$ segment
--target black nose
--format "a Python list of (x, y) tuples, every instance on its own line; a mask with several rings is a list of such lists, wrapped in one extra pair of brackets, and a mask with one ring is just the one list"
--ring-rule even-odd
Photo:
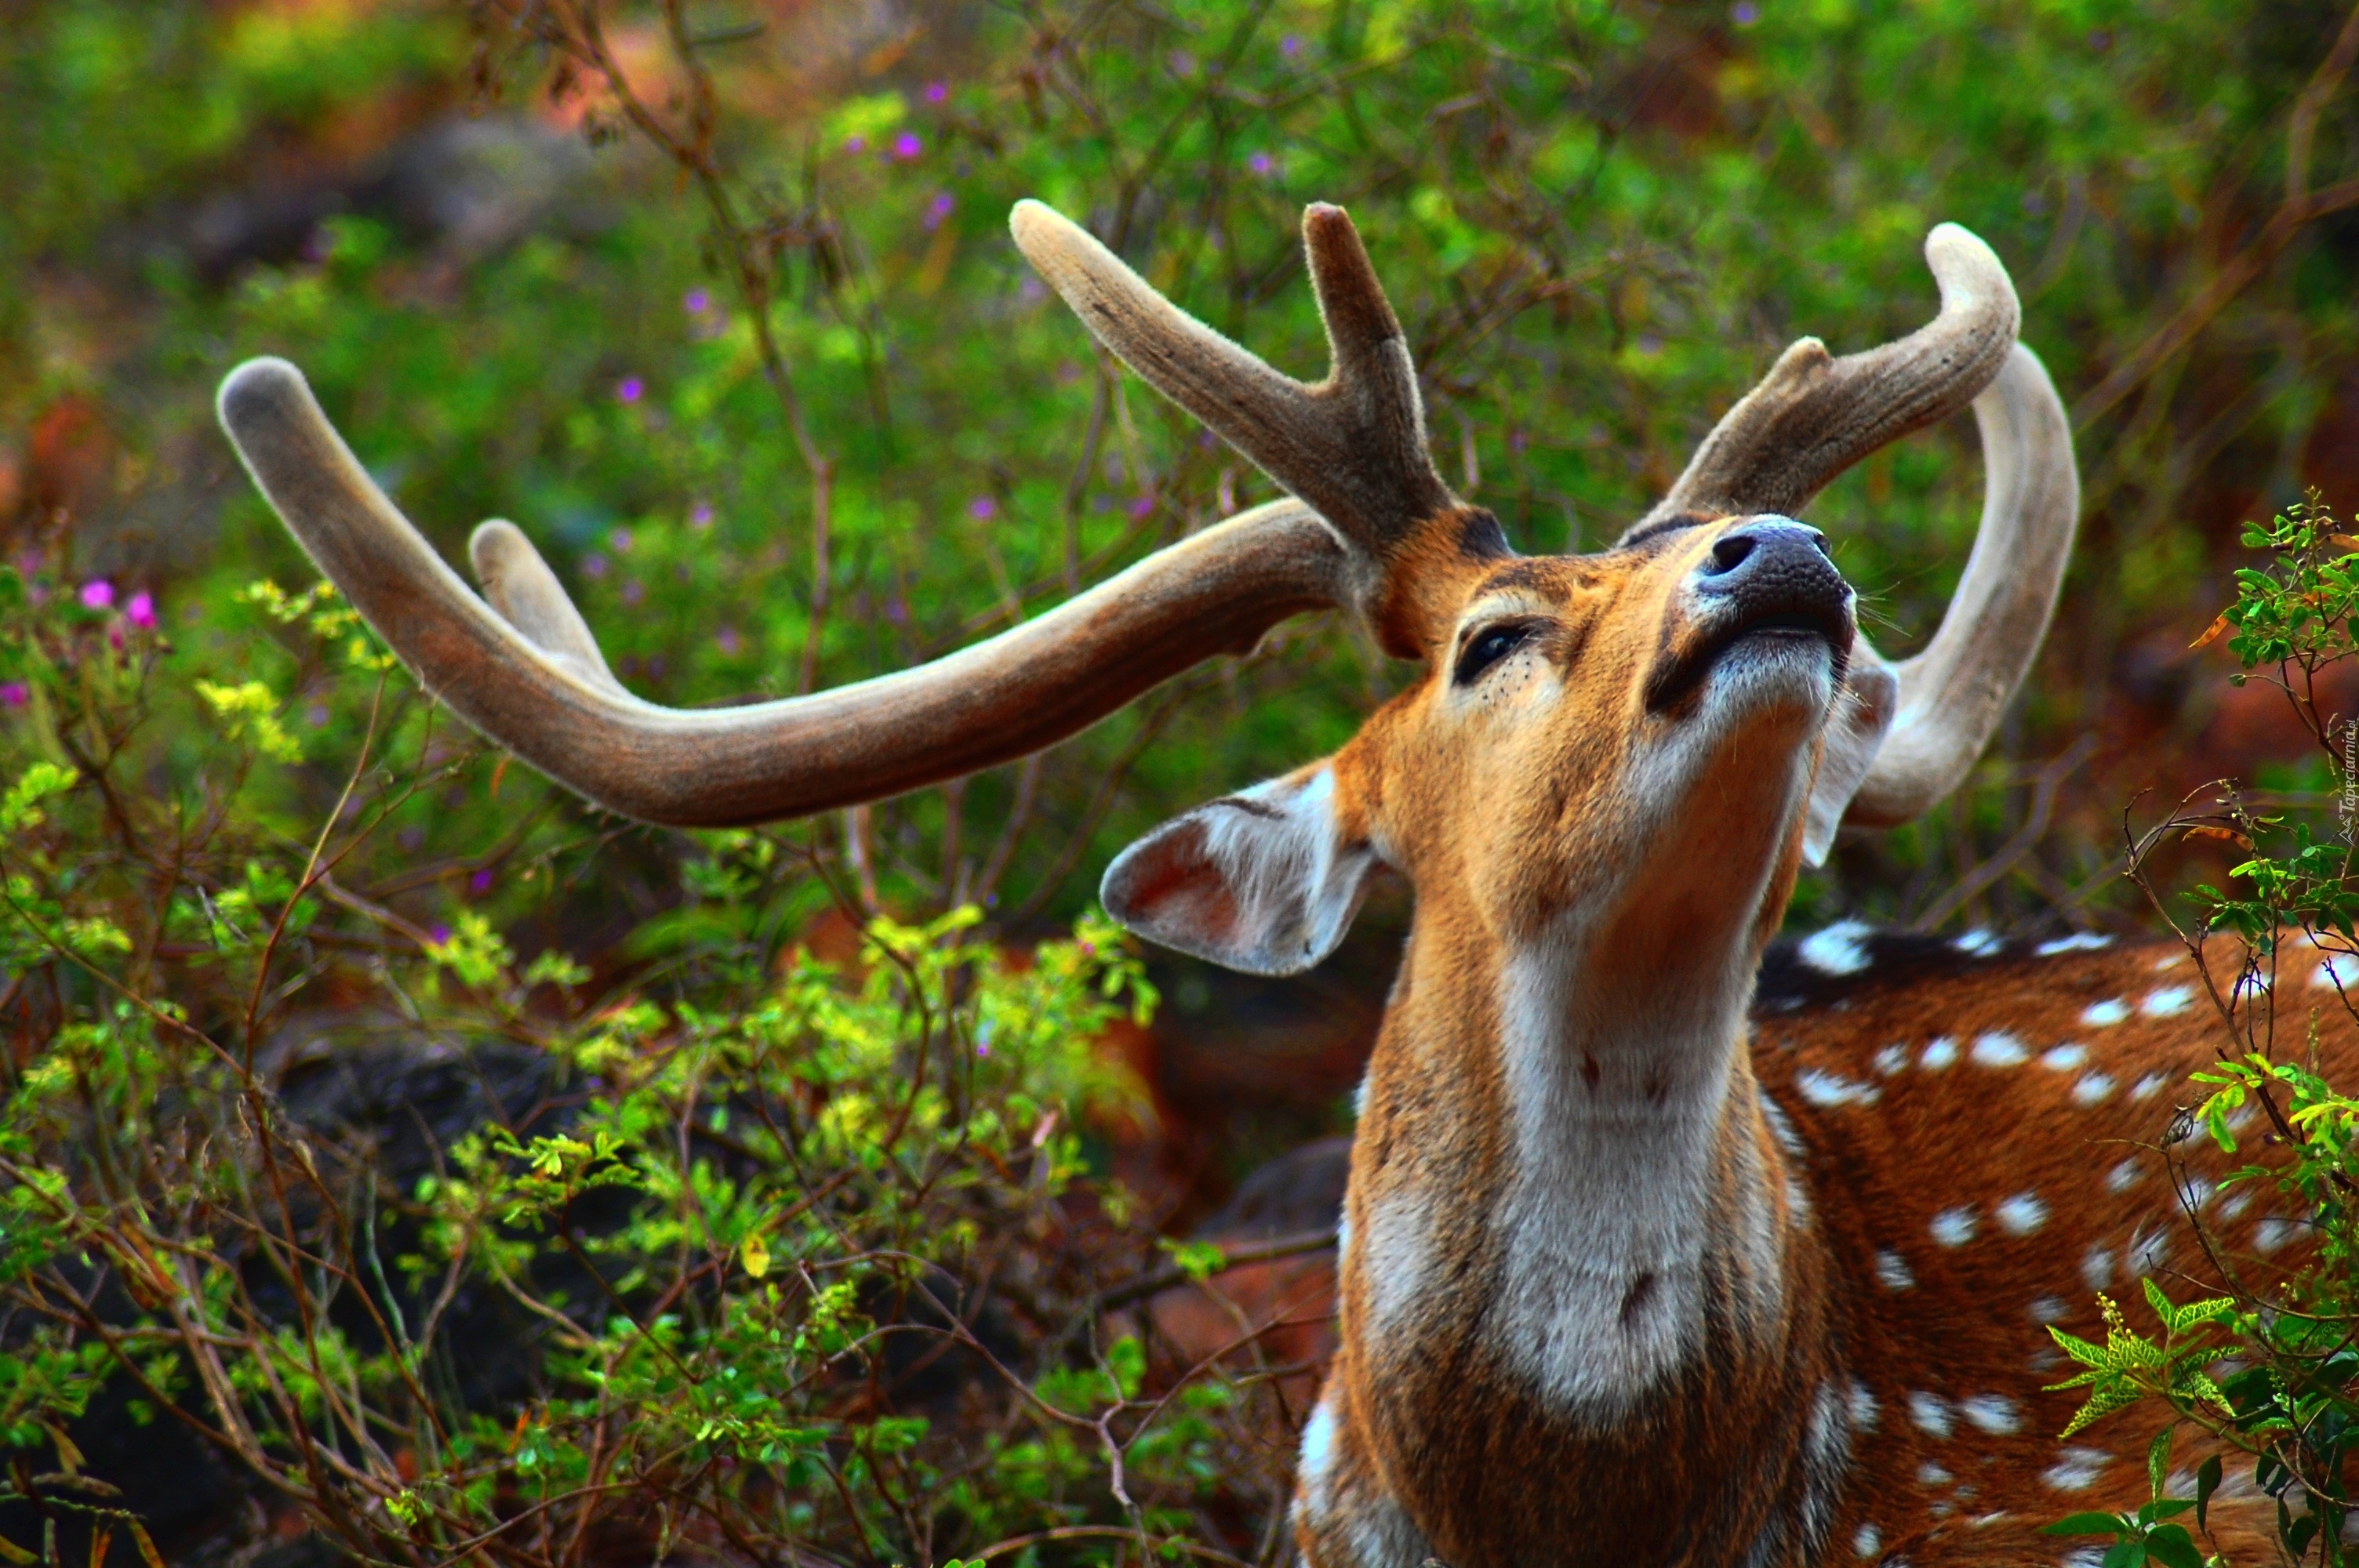
[(1745, 620), (1794, 616), (1812, 620), (1843, 614), (1851, 591), (1827, 553), (1825, 536), (1818, 530), (1783, 517), (1761, 517), (1730, 529), (1714, 543), (1711, 558), (1701, 568), (1696, 588), (1704, 594), (1727, 597)]

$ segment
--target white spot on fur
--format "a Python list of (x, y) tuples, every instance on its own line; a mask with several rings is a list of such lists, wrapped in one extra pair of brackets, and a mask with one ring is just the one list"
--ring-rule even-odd
[(1875, 1271), (1879, 1281), (1886, 1290), (1897, 1292), (1912, 1289), (1917, 1281), (1899, 1252), (1881, 1249), (1875, 1256)]
[(2170, 1238), (2168, 1231), (2160, 1228), (2149, 1229), (2142, 1227), (2134, 1233), (2125, 1253), (2125, 1266), (2130, 1272), (2141, 1275), (2152, 1273), (2169, 1253)]
[(1802, 962), (1832, 977), (1854, 974), (1867, 968), (1871, 959), (1862, 940), (1872, 929), (1863, 922), (1846, 920), (1828, 926), (1799, 943), (1796, 955)]
[(2039, 1059), (2042, 1065), (2055, 1071), (2068, 1072), (2076, 1070), (2087, 1063), (2088, 1054), (2086, 1047), (2076, 1044), (2064, 1044), (2053, 1047), (2042, 1054)]
[(2052, 1295), (2043, 1295), (2033, 1300), (2028, 1306), (2029, 1314), (2037, 1323), (2050, 1324), (2063, 1320), (2070, 1314), (2070, 1307), (2062, 1299)]
[(2111, 935), (2100, 933), (2080, 933), (2039, 944), (2035, 949), (2037, 956), (2052, 957), (2070, 952), (2101, 950), (2111, 946), (2114, 940)]
[(1883, 1076), (1893, 1076), (1906, 1069), (1908, 1064), (1908, 1053), (1906, 1046), (1896, 1044), (1882, 1048), (1876, 1054), (1874, 1064), (1876, 1071)]
[(2182, 1190), (2182, 1199), (2192, 1209), (2201, 1209), (2208, 1203), (2216, 1190), (2212, 1182), (2201, 1174), (2189, 1173), (2185, 1179)]
[(2001, 1032), (1991, 1032), (1978, 1037), (1972, 1049), (1972, 1058), (1976, 1065), (1989, 1068), (2012, 1067), (2022, 1064), (2028, 1059), (2028, 1054), (2022, 1043), (2010, 1034)]
[(2094, 1027), (2108, 1027), (2124, 1022), (2129, 1015), (2129, 1009), (2123, 999), (2111, 999), (2093, 1003), (2083, 1010), (2081, 1015), (2082, 1022)]
[(1796, 1075), (1795, 1085), (1807, 1101), (1822, 1108), (1833, 1108), (1854, 1104), (1874, 1104), (1880, 1097), (1880, 1090), (1872, 1086), (1855, 1082), (1817, 1068), (1806, 1068)]
[(2140, 1078), (2131, 1090), (2131, 1098), (2135, 1100), (2142, 1101), (2149, 1098), (2165, 1087), (2170, 1080), (2168, 1076), (2160, 1073), (2149, 1073)]
[(2184, 1011), (2192, 1003), (2193, 989), (2185, 985), (2157, 989), (2140, 1001), (2137, 1009), (2143, 1015), (2150, 1017), (2169, 1017)]
[(2059, 1461), (2042, 1473), (2041, 1478), (2049, 1487), (2061, 1491), (2080, 1491), (2088, 1489), (2098, 1480), (2112, 1456), (2105, 1452), (2082, 1447), (2067, 1447)]
[(1852, 1425), (1859, 1431), (1869, 1432), (1875, 1430), (1879, 1415), (1878, 1401), (1863, 1382), (1854, 1379), (1848, 1392)]
[(2105, 1548), (2094, 1546), (2081, 1546), (2069, 1549), (2059, 1561), (2059, 1568), (2104, 1568)]
[(2102, 1245), (2093, 1246), (2085, 1253), (2081, 1264), (2081, 1274), (2083, 1281), (2093, 1292), (2110, 1289), (2114, 1276), (2114, 1257), (2111, 1249)]
[(1983, 1433), (1993, 1435), (2007, 1435), (2018, 1431), (2021, 1425), (2020, 1412), (2014, 1400), (1995, 1393), (1973, 1396), (1960, 1401), (1957, 1408), (1968, 1422)]
[(2001, 938), (1986, 928), (1975, 928), (1954, 939), (1952, 946), (1959, 953), (1978, 957), (1990, 953), (2002, 946)]
[(2137, 1184), (2141, 1178), (2142, 1169), (2137, 1160), (2132, 1158), (2123, 1160), (2112, 1168), (2108, 1173), (2106, 1183), (2109, 1191), (2115, 1194), (2123, 1193)]
[(1919, 1465), (1916, 1474), (1918, 1481), (1921, 1486), (1930, 1488), (1938, 1488), (1950, 1485), (1954, 1479), (1952, 1474), (1938, 1464), (1929, 1461)]
[(1791, 1119), (1782, 1107), (1763, 1088), (1758, 1096), (1762, 1111), (1774, 1139), (1788, 1156), (1799, 1159), (1807, 1155), (1808, 1148)]
[(1367, 1281), (1371, 1316), (1378, 1323), (1390, 1323), (1403, 1315), (1421, 1292), (1431, 1259), (1430, 1217), (1416, 1194), (1406, 1192), (1391, 1194), (1369, 1206), (1365, 1236), (1359, 1238), (1362, 1267)]
[(2186, 962), (2186, 956), (2183, 952), (2166, 957), (2156, 962), (2153, 968), (2156, 972), (2163, 972), (2176, 968)]
[(2017, 1237), (2027, 1236), (2039, 1229), (2048, 1218), (2049, 1209), (2034, 1192), (2027, 1191), (2005, 1199), (1995, 1210), (1995, 1216), (2000, 1227), (2010, 1235)]
[(1297, 1470), (1299, 1514), (1314, 1523), (1323, 1519), (1332, 1509), (1332, 1476), (1336, 1423), (1330, 1403), (1322, 1398), (1303, 1428)]
[(1790, 1222), (1798, 1226), (1805, 1224), (1813, 1211), (1809, 1193), (1797, 1175), (1789, 1173), (1786, 1179), (1785, 1189)]
[(2076, 1104), (2085, 1107), (2101, 1103), (2112, 1095), (2115, 1087), (2114, 1080), (2104, 1072), (2086, 1074), (2075, 1083), (2071, 1091), (2071, 1098)]
[(1863, 1559), (1868, 1559), (1875, 1556), (1881, 1546), (1881, 1535), (1874, 1524), (1862, 1524), (1855, 1532), (1853, 1541), (1854, 1554)]
[(1957, 1048), (1954, 1041), (1947, 1037), (1938, 1037), (1926, 1046), (1919, 1058), (1920, 1065), (1928, 1070), (1942, 1070), (1954, 1064), (1957, 1058)]
[(1935, 1437), (1947, 1438), (1954, 1432), (1954, 1414), (1948, 1401), (1937, 1395), (1923, 1390), (1909, 1393), (1908, 1400), (1911, 1421), (1919, 1429)]
[(1951, 1249), (1962, 1247), (1972, 1240), (1977, 1233), (1979, 1222), (1971, 1206), (1962, 1206), (1940, 1211), (1932, 1217), (1929, 1228), (1933, 1239), (1940, 1246)]
[(2270, 1216), (2261, 1219), (2255, 1225), (2252, 1241), (2253, 1249), (2263, 1255), (2273, 1254), (2293, 1239), (2299, 1228), (2295, 1222), (2281, 1217)]

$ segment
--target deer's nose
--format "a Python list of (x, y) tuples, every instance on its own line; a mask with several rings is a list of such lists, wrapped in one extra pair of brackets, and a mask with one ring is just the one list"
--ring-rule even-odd
[(1724, 533), (1713, 545), (1711, 557), (1700, 568), (1697, 587), (1701, 593), (1733, 599), (1740, 612), (1840, 611), (1848, 600), (1850, 590), (1828, 554), (1825, 537), (1819, 530), (1787, 518), (1766, 517), (1749, 521)]

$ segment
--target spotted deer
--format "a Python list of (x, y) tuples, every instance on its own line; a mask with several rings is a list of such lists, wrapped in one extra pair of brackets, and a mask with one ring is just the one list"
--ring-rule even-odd
[[(2077, 480), (2066, 418), (1993, 251), (1946, 223), (1925, 244), (1942, 303), (1933, 322), (1900, 341), (1840, 359), (1804, 338), (1718, 423), (1664, 500), (1602, 553), (1527, 558), (1436, 472), (1406, 338), (1344, 212), (1311, 206), (1302, 232), (1333, 363), (1320, 383), (1299, 384), (1180, 311), (1077, 225), (1029, 200), (1012, 216), (1016, 243), (1105, 346), (1289, 492), (1175, 544), (1038, 619), (924, 666), (810, 696), (712, 710), (655, 707), (621, 686), (549, 568), (513, 524), (489, 521), (471, 539), (479, 599), (380, 493), (284, 361), (251, 361), (223, 383), (219, 414), (256, 482), (318, 564), (438, 697), (487, 736), (603, 807), (660, 824), (740, 825), (865, 802), (1013, 760), (1072, 734), (1170, 676), (1308, 610), (1341, 609), (1423, 673), (1334, 754), (1180, 816), (1119, 855), (1102, 884), (1105, 907), (1144, 937), (1245, 971), (1298, 972), (1335, 947), (1380, 864), (1414, 885), (1417, 914), (1365, 1083), (1340, 1254), (1341, 1347), (1302, 1435), (1292, 1522), (1316, 1568), (1519, 1564), (2058, 1563), (2071, 1549), (2035, 1529), (2063, 1510), (2144, 1500), (2140, 1465), (2098, 1442), (2065, 1446), (2044, 1322), (2093, 1327), (2092, 1292), (2171, 1261), (2173, 1192), (2125, 1140), (2154, 1138), (2179, 1078), (2209, 1047), (2188, 980), (2166, 949), (1925, 944), (1833, 929), (1758, 973), (1801, 866), (1822, 857), (1838, 829), (1904, 823), (1950, 793), (1979, 754), (2045, 634), (2076, 525)], [(1946, 619), (1918, 656), (1891, 665), (1857, 631), (1854, 593), (1798, 512), (1847, 465), (1971, 405), (1987, 466), (1982, 529)], [(2257, 1549), (2264, 1501), (2228, 1497), (2212, 1517), (2223, 1547)], [(2250, 1216), (2256, 1254), (2288, 1238), (2281, 1217)]]

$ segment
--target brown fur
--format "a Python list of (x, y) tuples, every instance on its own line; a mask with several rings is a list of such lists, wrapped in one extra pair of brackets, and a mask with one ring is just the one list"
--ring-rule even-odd
[[(1315, 1568), (1438, 1558), (1449, 1564), (2060, 1563), (2071, 1545), (2036, 1528), (2074, 1509), (2142, 1502), (2141, 1444), (2104, 1431), (2060, 1454), (2055, 1439), (2074, 1400), (2038, 1390), (2064, 1374), (2030, 1303), (2065, 1303), (2064, 1327), (2095, 1332), (2089, 1249), (2114, 1247), (2113, 1287), (2135, 1292), (2119, 1255), (2135, 1226), (2168, 1224), (2172, 1202), (2158, 1170), (2114, 1194), (2104, 1139), (2155, 1139), (2169, 1118), (2169, 1093), (2129, 1094), (2150, 1073), (2177, 1087), (2211, 1043), (2201, 1007), (2103, 1029), (2079, 1022), (2089, 1000), (2154, 992), (2158, 949), (2011, 962), (1981, 974), (1880, 988), (1744, 1035), (1745, 993), (1799, 870), (1794, 759), (1812, 754), (1825, 706), (1766, 700), (1726, 726), (1669, 798), (1647, 759), (1701, 710), (1647, 711), (1647, 677), (1690, 637), (1679, 589), (1728, 521), (1597, 557), (1461, 569), (1460, 592), (1538, 627), (1471, 693), (1450, 679), (1457, 616), (1430, 616), (1429, 678), (1380, 710), (1332, 761), (1338, 833), (1369, 837), (1418, 887), (1419, 914), (1370, 1069), (1348, 1205), (1353, 1239), (1341, 1263), (1341, 1345), (1326, 1390), (1332, 1436), (1324, 1475), (1304, 1476), (1297, 1539)], [(1506, 954), (1571, 917), (1583, 922), (1579, 973), (1564, 986), (1568, 1039), (1596, 1043), (1565, 1068), (1591, 1094), (1656, 1106), (1696, 1053), (1724, 1052), (1725, 1091), (1703, 1155), (1701, 1343), (1667, 1379), (1617, 1415), (1567, 1409), (1502, 1349), (1513, 1240), (1502, 1227), (1518, 1173), (1514, 1078), (1501, 1005)], [(1424, 1216), (1423, 1293), (1386, 1320), (1370, 1241), (1388, 1204)], [(2270, 1509), (2233, 1496), (2214, 1517), (2219, 1546), (2256, 1551)], [(1963, 1205), (1976, 1217), (1973, 1239), (1945, 1248), (1927, 1229), (1935, 1213)], [(1721, 1038), (1682, 1033), (1706, 999), (1734, 987)], [(2031, 1059), (1997, 1068), (1973, 1060), (1976, 1037), (2003, 1032)], [(2012, 1236), (1995, 1206), (2027, 1192), (2041, 1205), (2038, 1226)], [(1791, 1120), (1805, 1152), (1782, 1151), (1762, 1110), (1762, 1091)], [(1878, 1283), (1878, 1251), (1897, 1252), (1915, 1280), (1902, 1292)], [(2092, 1072), (2111, 1075), (2112, 1092), (2082, 1106), (2071, 1087)], [(1955, 1036), (1955, 1065), (1917, 1065), (1935, 1034)], [(2089, 1052), (2077, 1070), (2040, 1065), (2039, 1054), (2071, 1044)], [(1745, 1214), (1767, 1214), (1772, 1248), (1746, 1252)], [(1647, 1312), (1658, 1282), (1632, 1281), (1624, 1316)], [(1609, 1181), (1588, 1199), (1600, 1206), (1646, 1201)], [(1840, 1406), (1840, 1433), (1813, 1449), (1813, 1424)], [(1822, 1104), (1827, 1083), (1856, 1086), (1862, 1103)], [(1909, 1065), (1881, 1073), (1876, 1053), (1898, 1043)]]

